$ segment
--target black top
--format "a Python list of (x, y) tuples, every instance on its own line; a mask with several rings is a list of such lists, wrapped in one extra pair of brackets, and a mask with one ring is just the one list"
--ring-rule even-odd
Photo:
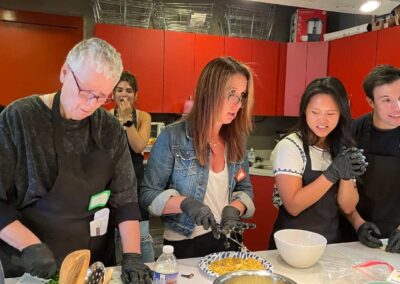
[[(359, 147), (372, 154), (383, 156), (400, 157), (400, 127), (393, 129), (389, 130), (385, 130), (379, 129), (373, 126), (372, 123), (369, 125), (372, 114), (369, 113), (353, 121), (352, 129), (353, 133)], [(367, 142), (362, 141), (363, 133), (366, 129), (370, 129), (370, 138), (367, 146), (366, 144)]]

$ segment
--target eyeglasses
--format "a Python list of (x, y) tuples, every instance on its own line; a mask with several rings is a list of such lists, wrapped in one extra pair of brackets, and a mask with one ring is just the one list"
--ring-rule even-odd
[(68, 66), (74, 79), (74, 80), (79, 92), (78, 93), (79, 96), (87, 100), (87, 101), (94, 100), (98, 103), (101, 104), (106, 104), (112, 101), (111, 95), (95, 94), (94, 91), (83, 90), (79, 85), (78, 81), (71, 67), (69, 66)]
[(242, 93), (242, 96), (238, 96), (235, 91), (230, 91), (227, 95), (227, 99), (230, 104), (235, 105), (239, 105), (237, 104), (241, 103), (241, 108), (246, 103), (247, 97), (248, 94), (246, 92)]

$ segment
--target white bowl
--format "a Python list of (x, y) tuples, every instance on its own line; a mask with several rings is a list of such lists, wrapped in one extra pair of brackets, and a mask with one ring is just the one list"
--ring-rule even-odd
[(316, 263), (322, 255), (326, 246), (327, 242), (326, 238), (320, 234), (304, 230), (292, 229), (286, 229), (275, 232), (274, 237), (277, 249), (282, 258), (290, 265), (296, 268), (306, 268), (310, 267)]

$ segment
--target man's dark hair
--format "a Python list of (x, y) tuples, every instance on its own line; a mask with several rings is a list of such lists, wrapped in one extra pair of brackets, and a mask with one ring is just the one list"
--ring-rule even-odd
[(363, 88), (365, 93), (367, 97), (374, 101), (373, 90), (377, 87), (383, 85), (392, 83), (395, 81), (400, 79), (400, 69), (391, 65), (380, 65), (371, 70), (364, 80), (363, 84)]

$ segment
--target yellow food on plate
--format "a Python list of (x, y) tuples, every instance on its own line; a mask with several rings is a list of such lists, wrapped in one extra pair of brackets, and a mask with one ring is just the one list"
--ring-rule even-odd
[(219, 274), (220, 275), (225, 274), (231, 272), (242, 270), (263, 270), (264, 268), (263, 264), (259, 261), (255, 259), (251, 258), (244, 259), (240, 258), (239, 258), (228, 257), (223, 259), (211, 262), (208, 268), (215, 273)]

